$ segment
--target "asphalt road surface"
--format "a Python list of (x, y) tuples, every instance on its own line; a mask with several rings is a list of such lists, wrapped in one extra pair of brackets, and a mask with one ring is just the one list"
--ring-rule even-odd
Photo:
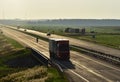
[[(67, 75), (71, 82), (120, 82), (120, 71), (119, 67), (115, 66), (110, 64), (96, 59), (88, 56), (84, 54), (73, 51), (70, 52), (71, 58), (69, 62), (65, 61), (58, 61), (56, 60), (57, 63), (62, 66), (63, 69), (66, 75)], [(43, 54), (47, 57), (49, 58), (48, 45), (48, 43), (44, 41), (40, 40), (38, 41), (40, 42), (36, 43), (36, 38), (33, 37), (23, 33), (7, 28), (1, 28), (2, 32), (3, 30), (4, 35), (5, 35), (12, 38), (16, 40), (24, 45), (29, 46), (37, 50)], [(73, 42), (76, 43), (76, 42), (77, 41)]]
[[(58, 38), (69, 39), (71, 45), (81, 46), (81, 47), (93, 50), (100, 52), (104, 52), (102, 53), (113, 55), (117, 57), (120, 57), (120, 50), (115, 49), (107, 47), (100, 45), (85, 41), (71, 38), (69, 37), (62, 36), (53, 34), (50, 36), (46, 36), (46, 33), (38, 32), (39, 31), (29, 30), (27, 28), (27, 32), (29, 32), (43, 37), (50, 38)], [(8, 26), (8, 27), (16, 29), (16, 27)], [(25, 30), (21, 28), (18, 30), (20, 30), (24, 31)], [(118, 46), (120, 46), (119, 44)]]

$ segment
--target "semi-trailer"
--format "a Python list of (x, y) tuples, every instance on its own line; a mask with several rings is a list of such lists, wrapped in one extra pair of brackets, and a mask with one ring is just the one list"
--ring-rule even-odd
[(49, 48), (50, 58), (59, 59), (65, 60), (69, 60), (70, 58), (70, 53), (69, 44), (69, 40), (67, 39), (62, 39), (50, 38), (49, 41)]

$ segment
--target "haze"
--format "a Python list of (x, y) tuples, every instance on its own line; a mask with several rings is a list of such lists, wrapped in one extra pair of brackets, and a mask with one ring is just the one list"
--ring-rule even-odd
[(120, 19), (120, 0), (0, 0), (0, 19), (17, 19), (15, 18), (24, 19)]

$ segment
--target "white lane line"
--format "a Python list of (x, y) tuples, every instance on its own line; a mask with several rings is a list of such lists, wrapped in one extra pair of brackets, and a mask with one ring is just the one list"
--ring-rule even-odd
[(89, 81), (85, 78), (72, 70), (68, 69), (70, 71), (74, 74), (87, 82), (91, 82)]
[(78, 55), (80, 53), (76, 52), (78, 53), (77, 55), (75, 52), (71, 52), (76, 55), (87, 59), (93, 61), (106, 67), (116, 70), (120, 72), (120, 69), (119, 69), (109, 66), (106, 64), (101, 63), (90, 58), (80, 55)]
[(87, 82), (91, 82), (79, 74), (75, 72), (72, 70), (71, 70), (62, 64), (60, 62), (59, 64), (69, 71), (73, 73), (74, 74)]
[[(91, 60), (97, 63), (107, 67), (115, 70), (120, 71), (119, 69), (111, 67), (102, 63), (96, 61), (92, 59), (82, 56), (83, 57), (87, 59)], [(81, 55), (75, 54), (79, 56)]]
[(74, 63), (82, 67), (88, 71), (99, 77), (103, 78), (104, 79), (108, 82), (112, 82), (112, 81), (105, 77), (99, 74), (88, 68), (83, 65), (82, 65), (77, 62), (73, 60), (72, 60)]
[[(85, 78), (80, 76), (80, 75), (75, 72), (71, 70), (68, 70), (72, 72), (76, 75), (89, 82), (89, 81), (85, 79)], [(86, 70), (90, 70), (88, 71), (92, 72), (98, 76), (99, 76), (103, 78), (104, 77), (96, 73), (89, 69)], [(103, 79), (105, 79), (110, 82), (111, 82), (111, 81), (105, 78)], [(86, 68), (86, 67), (82, 65), (82, 67)], [(75, 61), (74, 60), (74, 62), (75, 62)]]
[[(77, 73), (72, 70), (69, 69), (65, 66), (61, 64), (63, 66), (74, 74), (87, 82), (89, 82), (89, 81)], [(21, 41), (26, 44), (27, 44), (24, 40), (20, 39), (19, 40)], [(19, 37), (15, 36), (13, 36), (17, 38)]]

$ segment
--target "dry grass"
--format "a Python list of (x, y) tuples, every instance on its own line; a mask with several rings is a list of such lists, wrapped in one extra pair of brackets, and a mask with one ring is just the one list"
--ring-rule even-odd
[(11, 52), (14, 51), (15, 51), (15, 47), (12, 46), (12, 44), (8, 43), (6, 38), (2, 35), (0, 35), (0, 58), (2, 55), (6, 55), (6, 54)]
[(51, 76), (47, 73), (47, 68), (38, 66), (27, 70), (16, 73), (14, 73), (5, 77), (1, 78), (0, 81), (1, 82), (45, 82), (45, 80), (49, 77), (47, 76)]

